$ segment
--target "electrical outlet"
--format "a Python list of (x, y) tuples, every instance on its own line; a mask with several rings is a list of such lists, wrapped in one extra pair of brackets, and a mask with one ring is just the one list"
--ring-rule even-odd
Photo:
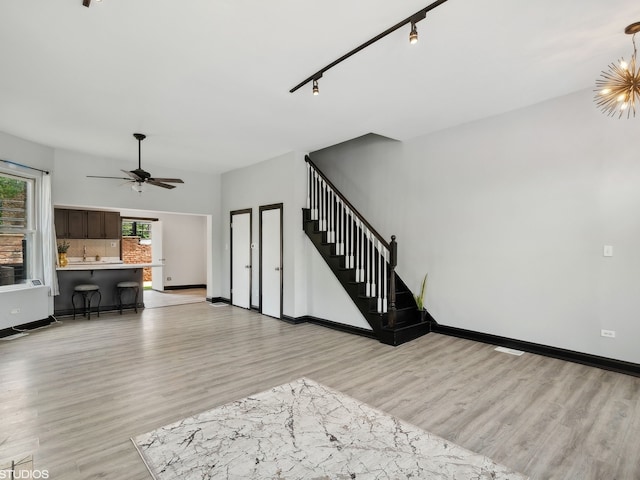
[(11, 314), (19, 314), (21, 310), (19, 309), (21, 308), (15, 308), (10, 311)]
[(604, 337), (611, 338), (615, 338), (616, 334), (616, 332), (615, 331), (602, 329), (601, 332), (601, 336)]
[(169, 276), (167, 277), (166, 278), (167, 281), (171, 281), (172, 279), (173, 278)]
[(604, 245), (603, 250), (603, 256), (606, 257), (612, 257), (613, 255), (613, 247), (610, 245)]

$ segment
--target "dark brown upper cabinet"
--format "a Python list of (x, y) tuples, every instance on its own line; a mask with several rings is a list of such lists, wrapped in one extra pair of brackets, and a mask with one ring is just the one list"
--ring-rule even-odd
[(54, 215), (57, 238), (84, 239), (119, 239), (121, 235), (121, 221), (119, 212), (92, 211), (64, 209), (55, 209)]
[(69, 238), (68, 221), (68, 209), (57, 209), (57, 207), (54, 211), (54, 219), (56, 234), (56, 238)]
[(68, 210), (68, 238), (74, 239), (87, 238), (87, 218), (86, 211), (74, 210)]
[(121, 226), (122, 224), (120, 214), (119, 212), (104, 212), (104, 238), (111, 239), (117, 239), (121, 238)]

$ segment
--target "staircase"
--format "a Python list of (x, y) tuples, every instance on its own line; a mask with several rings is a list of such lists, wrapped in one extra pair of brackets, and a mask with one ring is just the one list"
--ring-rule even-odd
[(307, 155), (307, 207), (303, 209), (303, 229), (369, 324), (380, 342), (396, 346), (429, 333), (435, 321), (426, 310), (419, 311), (413, 295), (394, 270), (397, 264), (397, 244), (393, 235), (389, 243), (379, 234), (333, 185)]

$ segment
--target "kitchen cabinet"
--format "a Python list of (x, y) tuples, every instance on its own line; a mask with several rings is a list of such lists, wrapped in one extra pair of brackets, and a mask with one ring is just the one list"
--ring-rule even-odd
[(87, 238), (87, 219), (85, 211), (75, 210), (68, 210), (68, 234), (67, 238), (76, 239)]
[(54, 214), (54, 218), (57, 238), (82, 239), (119, 239), (121, 236), (121, 221), (119, 212), (91, 211), (67, 209), (55, 209)]
[(120, 238), (121, 232), (121, 224), (119, 212), (91, 211), (87, 211), (87, 238), (94, 239), (113, 239)]
[(121, 218), (119, 212), (104, 212), (104, 238), (109, 239), (117, 239), (121, 238), (121, 227), (122, 223)]
[(68, 209), (57, 209), (57, 207), (54, 211), (54, 221), (56, 233), (57, 238), (69, 238), (68, 223)]

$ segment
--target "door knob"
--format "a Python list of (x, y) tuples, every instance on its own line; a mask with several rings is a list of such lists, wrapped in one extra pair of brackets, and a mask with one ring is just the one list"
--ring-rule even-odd
[(280, 268), (279, 267), (275, 267), (275, 271), (280, 271)]
[(252, 267), (249, 265), (244, 265), (246, 266), (244, 267), (248, 269)]

